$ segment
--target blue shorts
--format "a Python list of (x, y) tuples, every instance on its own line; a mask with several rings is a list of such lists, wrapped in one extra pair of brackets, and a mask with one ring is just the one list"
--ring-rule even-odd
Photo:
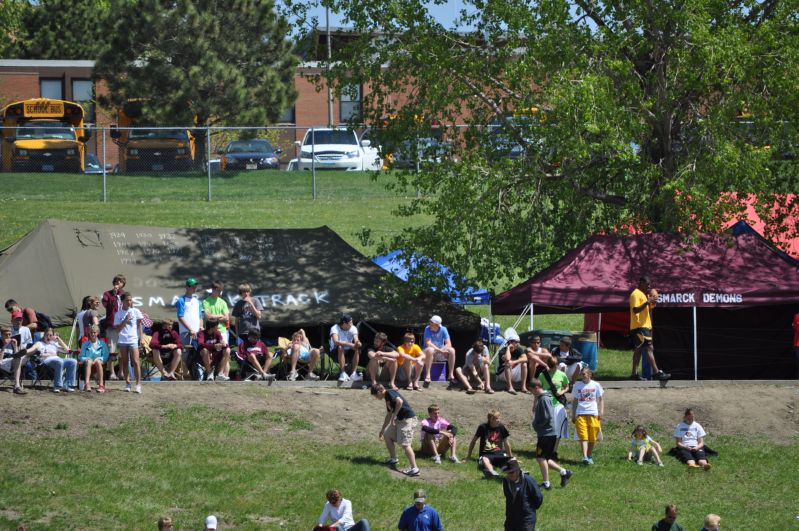
[[(310, 360), (310, 350), (304, 347), (303, 346), (300, 350), (299, 358), (297, 358), (301, 361), (306, 362)], [(288, 351), (289, 356), (293, 355), (292, 354), (292, 350), (290, 348)]]

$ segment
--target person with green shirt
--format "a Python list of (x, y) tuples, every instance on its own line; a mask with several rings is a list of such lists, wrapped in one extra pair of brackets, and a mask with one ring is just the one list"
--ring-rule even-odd
[(212, 320), (218, 321), (218, 328), (226, 344), (229, 344), (229, 334), (228, 330), (230, 318), (230, 312), (228, 304), (221, 296), (223, 285), (220, 281), (216, 280), (211, 283), (211, 294), (203, 300), (202, 306), (205, 322)]

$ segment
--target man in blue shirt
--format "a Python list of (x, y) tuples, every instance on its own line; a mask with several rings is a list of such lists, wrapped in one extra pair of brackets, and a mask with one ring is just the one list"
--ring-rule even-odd
[(433, 361), (440, 362), (446, 361), (448, 364), (448, 380), (452, 386), (455, 382), (454, 374), (456, 353), (452, 345), (447, 328), (442, 325), (442, 318), (437, 315), (433, 315), (425, 328), (423, 338), (423, 348), (425, 355), (425, 383), (431, 383), (430, 371)]
[(397, 527), (402, 531), (443, 531), (443, 526), (437, 512), (433, 507), (426, 505), (426, 492), (422, 489), (417, 489), (414, 493), (414, 504), (406, 508), (402, 514)]

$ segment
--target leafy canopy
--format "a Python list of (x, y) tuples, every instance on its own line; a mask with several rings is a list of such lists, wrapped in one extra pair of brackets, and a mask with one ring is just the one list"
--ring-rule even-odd
[(295, 99), (293, 80), (298, 59), (288, 38), (289, 26), (285, 19), (276, 14), (273, 0), (112, 0), (109, 21), (109, 41), (96, 64), (95, 77), (106, 81), (110, 94), (100, 99), (102, 104), (118, 108), (127, 100), (142, 99), (149, 103), (144, 108), (144, 119), (155, 124), (176, 124), (261, 126), (278, 120)]
[(423, 0), (330, 0), (327, 5), (342, 15), (360, 37), (335, 56), (331, 77), (340, 86), (359, 80), (368, 87), (364, 102), (365, 122), (382, 127), (379, 136), (387, 154), (412, 137), (430, 136), (433, 120), (439, 121), (460, 159), (432, 165), (399, 176), (396, 186), (419, 192), (418, 199), (398, 212), (405, 217), (428, 212), (436, 221), (431, 225), (409, 230), (383, 247), (397, 246), (425, 253), (485, 285), (500, 289), (539, 270), (596, 231), (640, 230), (719, 230), (723, 222), (744, 207), (725, 192), (756, 193), (764, 205), (773, 205), (773, 193), (796, 192), (799, 187), (794, 167), (799, 105), (796, 87), (799, 28), (796, 3), (773, 0), (683, 0), (608, 2), (585, 0), (469, 0), (458, 22), (461, 31), (444, 27), (431, 17)]

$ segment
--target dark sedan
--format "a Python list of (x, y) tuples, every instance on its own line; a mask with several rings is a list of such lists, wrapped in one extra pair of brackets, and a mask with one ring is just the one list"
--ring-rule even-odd
[(277, 149), (272, 146), (269, 141), (261, 139), (255, 139), (251, 140), (235, 140), (230, 142), (225, 150), (220, 153), (221, 155), (220, 167), (222, 171), (236, 170), (279, 169), (279, 163), (278, 156), (282, 153), (282, 149)]

